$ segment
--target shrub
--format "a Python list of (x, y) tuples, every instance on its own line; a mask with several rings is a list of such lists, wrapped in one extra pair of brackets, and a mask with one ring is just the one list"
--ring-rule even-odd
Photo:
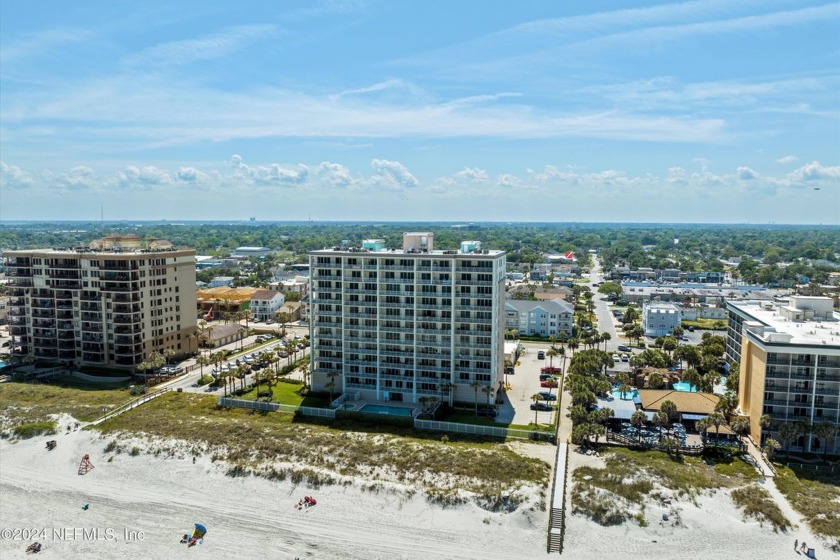
[(17, 437), (21, 439), (26, 439), (41, 435), (51, 435), (56, 433), (57, 429), (57, 423), (53, 421), (39, 421), (20, 425), (12, 429), (12, 433)]
[(743, 510), (744, 517), (750, 517), (758, 521), (762, 525), (766, 522), (771, 524), (775, 532), (781, 531), (786, 532), (791, 526), (790, 522), (785, 517), (778, 506), (766, 490), (754, 484), (733, 490), (731, 494), (733, 500), (738, 507)]

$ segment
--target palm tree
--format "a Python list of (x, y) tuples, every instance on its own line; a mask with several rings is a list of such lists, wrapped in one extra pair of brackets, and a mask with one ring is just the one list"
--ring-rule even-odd
[(676, 415), (678, 411), (676, 404), (673, 401), (667, 400), (662, 403), (660, 407), (660, 411), (664, 412), (667, 416), (668, 422), (668, 426), (670, 426), (670, 422)]
[(744, 434), (748, 432), (750, 427), (749, 422), (746, 418), (736, 418), (731, 425), (732, 430), (739, 436), (739, 448), (742, 448), (743, 446), (742, 438)]
[(542, 397), (538, 394), (534, 394), (531, 398), (535, 405), (534, 407), (535, 413), (535, 418), (534, 425), (538, 427), (538, 406), (536, 406), (542, 399)]
[(545, 354), (550, 359), (550, 363), (549, 367), (553, 369), (553, 359), (554, 357), (559, 355), (559, 352), (555, 349), (553, 345), (552, 345)]
[(786, 455), (789, 454), (789, 445), (801, 435), (801, 425), (796, 423), (784, 422), (779, 427), (779, 440), (784, 447), (786, 452)]
[(325, 384), (329, 392), (329, 402), (332, 403), (333, 399), (333, 394), (336, 384), (336, 378), (339, 374), (336, 372), (331, 372), (327, 374), (329, 381)]
[(451, 400), (451, 396), (452, 392), (455, 387), (454, 383), (448, 382), (444, 382), (439, 384), (439, 388), (441, 392), (445, 395), (447, 403), (450, 407), (452, 405)]
[(727, 391), (719, 400), (715, 406), (715, 410), (724, 414), (724, 416), (728, 417), (737, 409), (738, 403), (737, 395), (731, 391)]
[(708, 423), (713, 426), (714, 426), (716, 430), (715, 445), (716, 449), (718, 447), (719, 433), (719, 429), (721, 425), (725, 423), (725, 419), (723, 415), (719, 412), (714, 412), (708, 416)]
[(654, 414), (653, 423), (659, 427), (659, 438), (660, 444), (662, 441), (662, 434), (663, 428), (668, 428), (670, 421), (668, 414), (661, 409)]
[(203, 367), (210, 364), (210, 359), (207, 357), (202, 355), (198, 357), (197, 362), (199, 364), (200, 368), (200, 377), (203, 377)]
[(310, 373), (310, 367), (309, 363), (304, 363), (301, 367), (304, 380), (304, 389), (309, 389)]
[(814, 434), (819, 438), (821, 443), (823, 446), (823, 460), (826, 460), (829, 444), (836, 436), (838, 432), (838, 427), (834, 423), (828, 422), (821, 422), (814, 427)]
[(482, 386), (481, 391), (485, 394), (486, 398), (486, 402), (487, 410), (488, 417), (490, 417), (490, 399), (494, 392), (494, 387), (487, 385), (489, 386)]
[(707, 418), (703, 418), (694, 423), (697, 430), (701, 435), (704, 445), (706, 441), (706, 436), (709, 423)]
[(612, 339), (611, 334), (607, 332), (603, 332), (600, 336), (600, 340), (605, 343), (604, 344), (604, 351), (607, 351), (607, 343)]
[(647, 416), (644, 412), (640, 410), (636, 410), (631, 416), (630, 420), (632, 425), (636, 427), (638, 431), (638, 439), (640, 445), (641, 443), (641, 431), (645, 424), (647, 420)]
[(478, 380), (471, 382), (470, 387), (474, 389), (475, 394), (475, 398), (474, 402), (475, 406), (475, 415), (477, 418), (477, 411), (478, 399), (477, 395), (478, 391), (482, 386), (482, 385)]
[(175, 350), (174, 350), (170, 348), (166, 348), (162, 353), (163, 356), (165, 360), (166, 365), (170, 364), (171, 360), (176, 354)]

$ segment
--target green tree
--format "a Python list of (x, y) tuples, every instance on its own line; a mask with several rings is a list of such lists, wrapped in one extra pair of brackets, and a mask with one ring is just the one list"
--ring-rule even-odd
[(486, 400), (487, 414), (489, 418), (491, 413), (490, 410), (490, 400), (494, 392), (494, 388), (488, 385), (489, 386), (482, 386), (481, 391), (485, 394)]
[(478, 414), (478, 392), (482, 385), (479, 381), (475, 380), (469, 386), (474, 389), (475, 396), (474, 403), (475, 406), (474, 413), (477, 418)]
[(820, 422), (814, 428), (814, 434), (818, 437), (823, 448), (823, 460), (826, 460), (829, 444), (836, 436), (838, 432), (838, 428), (836, 424), (829, 422)]
[(640, 445), (641, 443), (641, 431), (645, 424), (647, 420), (647, 416), (644, 412), (640, 410), (636, 410), (631, 416), (630, 420), (631, 424), (635, 426), (638, 430), (638, 439)]
[(719, 442), (719, 430), (721, 425), (725, 423), (725, 420), (722, 414), (718, 412), (714, 412), (708, 416), (708, 421), (709, 425), (714, 426), (716, 431), (715, 442), (715, 447), (717, 447)]

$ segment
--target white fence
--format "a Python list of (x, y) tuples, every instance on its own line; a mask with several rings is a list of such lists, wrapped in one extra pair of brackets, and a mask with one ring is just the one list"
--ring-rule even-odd
[[(423, 420), (414, 417), (414, 428), (433, 431), (460, 433), (504, 438), (531, 439), (554, 441), (554, 434), (542, 432), (479, 425)], [(309, 416), (332, 419), (336, 418), (336, 410), (329, 408), (319, 408), (298, 406), (275, 403), (218, 397), (218, 406), (224, 406), (242, 408), (267, 412), (273, 412), (298, 413)], [(355, 411), (348, 410), (341, 413), (353, 414)]]
[(288, 405), (277, 403), (265, 402), (219, 397), (217, 402), (219, 406), (224, 406), (249, 409), (267, 412), (299, 413), (308, 416), (335, 419), (335, 410), (331, 409)]
[(523, 430), (481, 425), (446, 422), (428, 420), (414, 419), (414, 428), (419, 429), (459, 433), (497, 437), (504, 438), (529, 439), (540, 439), (549, 440), (553, 438), (553, 434), (543, 433), (535, 431)]

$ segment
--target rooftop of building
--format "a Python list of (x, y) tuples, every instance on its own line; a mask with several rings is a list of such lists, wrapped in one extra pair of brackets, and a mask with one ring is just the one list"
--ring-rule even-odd
[(506, 306), (510, 307), (519, 312), (529, 312), (534, 309), (541, 308), (550, 313), (574, 313), (574, 305), (561, 299), (560, 298), (544, 301), (516, 300), (510, 300), (506, 301)]
[(230, 301), (241, 302), (250, 300), (256, 289), (252, 287), (242, 287), (238, 288), (222, 287), (197, 290), (197, 297), (199, 300), (210, 301), (220, 300), (221, 301)]
[[(790, 300), (781, 298), (772, 302), (766, 301), (733, 301), (727, 302), (727, 307), (738, 311), (764, 326), (763, 330), (753, 329), (754, 334), (766, 342), (783, 343), (794, 345), (819, 345), (836, 348), (840, 348), (840, 313), (832, 310), (828, 317), (810, 318), (799, 320), (790, 319), (791, 312), (803, 310)], [(800, 298), (800, 303), (807, 303), (811, 300), (816, 299), (832, 301), (830, 298)], [(773, 337), (777, 332), (789, 336), (783, 338)]]
[(251, 295), (251, 300), (265, 300), (270, 301), (280, 293), (274, 290), (258, 289)]
[(720, 398), (712, 393), (700, 393), (671, 390), (649, 390), (641, 389), (638, 392), (642, 407), (645, 411), (658, 411), (663, 403), (667, 401), (671, 401), (677, 406), (677, 411), (681, 413), (704, 414), (710, 414), (715, 411), (715, 407)]
[(311, 251), (310, 254), (329, 254), (352, 255), (390, 256), (423, 257), (445, 257), (450, 258), (454, 257), (463, 258), (482, 258), (495, 257), (506, 253), (501, 250), (494, 250), (482, 249), (467, 253), (461, 253), (458, 249), (446, 250), (420, 251), (416, 250), (391, 249), (385, 248), (377, 250), (355, 247), (334, 247)]

